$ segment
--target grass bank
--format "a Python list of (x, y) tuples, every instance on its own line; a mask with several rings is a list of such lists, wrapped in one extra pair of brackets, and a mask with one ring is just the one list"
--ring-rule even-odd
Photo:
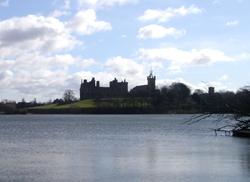
[(96, 114), (102, 114), (131, 113), (146, 113), (150, 112), (151, 109), (152, 111), (150, 100), (145, 98), (108, 98), (106, 99), (95, 99), (97, 100), (89, 99), (75, 102), (68, 104), (47, 104), (42, 106), (34, 107), (28, 109), (28, 113), (41, 114)]

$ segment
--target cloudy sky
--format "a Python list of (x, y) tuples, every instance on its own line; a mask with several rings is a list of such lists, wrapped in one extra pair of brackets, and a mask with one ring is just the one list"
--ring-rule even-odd
[(249, 0), (117, 0), (0, 0), (0, 99), (10, 99), (19, 101), (23, 98), (30, 100), (36, 98), (40, 101), (45, 101), (62, 96), (65, 89), (74, 89), (77, 95), (81, 78), (89, 79), (94, 76), (101, 81), (101, 85), (107, 86), (109, 81), (115, 77), (119, 79), (127, 79), (130, 88), (138, 84), (145, 84), (151, 67), (157, 77), (157, 85), (162, 86), (178, 81), (184, 82), (194, 89), (199, 88), (204, 89), (208, 86), (215, 86), (217, 90), (236, 90), (242, 86), (250, 84), (250, 51)]

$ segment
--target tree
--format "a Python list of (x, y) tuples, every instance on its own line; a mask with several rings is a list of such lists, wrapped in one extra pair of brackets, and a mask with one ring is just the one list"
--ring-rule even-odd
[(173, 83), (169, 88), (169, 92), (170, 96), (174, 99), (175, 104), (179, 105), (181, 103), (185, 103), (189, 97), (191, 92), (190, 88), (184, 84), (182, 83)]
[(65, 103), (71, 103), (75, 101), (76, 101), (76, 99), (75, 94), (73, 90), (68, 89), (67, 91), (66, 89), (63, 95), (63, 99)]
[(194, 92), (194, 94), (200, 95), (204, 94), (204, 91), (200, 89), (196, 89)]
[(235, 111), (236, 112), (240, 115), (249, 116), (250, 118), (250, 87), (245, 87), (241, 89), (236, 93), (236, 98)]
[[(241, 89), (235, 94), (231, 92), (227, 92), (217, 93), (220, 97), (220, 99), (215, 99), (220, 102), (216, 102), (212, 103), (218, 105), (223, 108), (221, 110), (220, 108), (220, 113), (231, 113), (229, 114), (219, 114), (215, 115), (214, 109), (213, 111), (209, 109), (206, 113), (198, 115), (194, 115), (188, 122), (190, 124), (198, 122), (207, 118), (212, 117), (210, 116), (217, 116), (217, 121), (227, 121), (230, 123), (218, 128), (215, 129), (215, 132), (220, 131), (222, 131), (226, 133), (231, 132), (233, 136), (248, 137), (250, 137), (250, 87), (245, 87)], [(231, 118), (232, 118), (236, 121), (233, 123), (231, 123)]]

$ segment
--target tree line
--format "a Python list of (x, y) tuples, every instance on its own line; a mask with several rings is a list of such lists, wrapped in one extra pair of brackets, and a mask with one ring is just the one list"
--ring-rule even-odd
[(152, 103), (154, 107), (160, 110), (167, 111), (177, 111), (185, 113), (185, 111), (190, 113), (194, 112), (195, 113), (237, 113), (245, 113), (250, 112), (250, 87), (247, 86), (240, 89), (235, 93), (230, 91), (224, 91), (212, 93), (205, 92), (199, 89), (195, 90), (192, 94), (190, 88), (186, 85), (182, 83), (174, 83), (169, 86), (162, 87), (161, 89), (157, 91), (152, 98)]
[[(139, 96), (129, 95), (125, 98), (115, 99), (111, 99), (107, 101), (99, 101), (103, 99), (96, 99), (96, 106), (100, 108), (110, 105), (114, 108), (117, 107), (119, 111), (128, 107), (131, 113), (132, 112), (131, 108), (135, 108), (137, 113), (140, 108), (144, 111), (146, 109), (150, 113), (250, 113), (250, 87), (248, 86), (241, 88), (237, 92), (225, 91), (210, 93), (197, 89), (192, 92), (190, 88), (183, 83), (172, 83), (171, 85), (162, 87), (149, 95), (141, 95)], [(39, 106), (47, 104), (69, 104), (78, 101), (75, 94), (72, 90), (66, 90), (63, 94), (62, 98), (53, 100), (49, 102), (43, 103), (37, 103), (36, 99), (30, 102), (26, 102), (24, 99), (20, 102), (16, 103), (13, 101), (9, 102), (5, 100), (5, 101), (0, 103), (0, 112), (4, 112), (6, 111), (11, 113), (11, 111), (18, 110), (25, 108), (29, 108)]]

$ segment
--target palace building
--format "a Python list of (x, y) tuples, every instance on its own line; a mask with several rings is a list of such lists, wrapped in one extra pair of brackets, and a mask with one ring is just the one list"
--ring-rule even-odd
[(86, 79), (81, 81), (80, 90), (80, 100), (88, 99), (109, 98), (122, 98), (130, 96), (128, 95), (140, 97), (145, 97), (152, 96), (155, 92), (156, 88), (155, 84), (156, 78), (151, 71), (149, 76), (147, 78), (147, 85), (143, 85), (137, 86), (134, 88), (129, 92), (128, 91), (128, 83), (126, 80), (119, 82), (116, 78), (112, 81), (109, 83), (109, 87), (102, 87), (100, 86), (100, 82), (95, 80), (95, 78), (92, 78), (92, 80), (88, 82)]
[(88, 82), (85, 78), (85, 80), (81, 82), (80, 91), (80, 100), (89, 99), (105, 98), (122, 97), (126, 97), (128, 93), (128, 82), (125, 80), (121, 82), (118, 82), (116, 78), (112, 81), (109, 83), (109, 87), (101, 87), (99, 81), (95, 81), (95, 78), (92, 78), (92, 80)]
[(137, 86), (130, 91), (130, 94), (136, 96), (151, 96), (155, 93), (156, 87), (155, 83), (156, 81), (156, 77), (154, 76), (153, 75), (152, 71), (151, 71), (149, 76), (147, 76), (147, 85), (141, 85)]

